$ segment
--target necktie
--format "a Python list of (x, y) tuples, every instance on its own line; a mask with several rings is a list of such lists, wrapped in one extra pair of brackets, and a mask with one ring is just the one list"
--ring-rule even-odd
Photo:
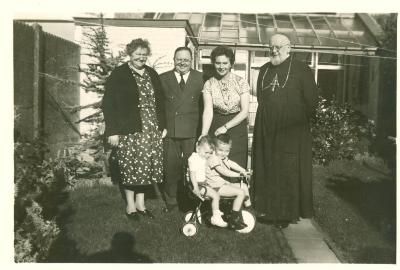
[(181, 78), (180, 82), (179, 83), (180, 89), (183, 91), (185, 87), (185, 82), (182, 74), (180, 74)]

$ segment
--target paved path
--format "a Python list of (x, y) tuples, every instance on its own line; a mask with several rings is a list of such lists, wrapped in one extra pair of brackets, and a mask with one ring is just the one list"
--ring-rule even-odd
[(299, 263), (341, 263), (336, 256), (324, 241), (322, 233), (315, 228), (310, 219), (302, 219), (296, 224), (291, 224), (286, 228), (282, 230), (283, 233), (292, 249), (294, 255)]

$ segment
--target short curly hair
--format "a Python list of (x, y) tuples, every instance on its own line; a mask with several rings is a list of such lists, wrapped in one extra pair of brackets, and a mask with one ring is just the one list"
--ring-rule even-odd
[(151, 55), (151, 50), (149, 41), (147, 39), (137, 38), (139, 39), (134, 39), (129, 43), (126, 46), (126, 54), (130, 56), (134, 51), (140, 47), (140, 48), (144, 48), (147, 49), (148, 53), (148, 55)]
[(226, 144), (230, 144), (230, 145), (232, 144), (232, 140), (229, 134), (227, 133), (224, 133), (220, 134), (215, 137), (214, 138), (214, 143), (215, 147), (220, 143)]
[(235, 61), (235, 55), (231, 48), (227, 47), (229, 46), (222, 45), (213, 49), (210, 56), (212, 64), (215, 64), (216, 58), (223, 55), (227, 57), (229, 60), (231, 65), (233, 65)]
[(196, 145), (198, 146), (209, 145), (211, 149), (215, 150), (214, 149), (214, 142), (212, 138), (210, 136), (206, 135), (204, 136), (202, 136), (198, 141)]

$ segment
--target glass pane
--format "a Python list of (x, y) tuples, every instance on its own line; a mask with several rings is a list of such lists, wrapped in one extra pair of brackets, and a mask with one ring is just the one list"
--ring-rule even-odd
[(240, 63), (235, 63), (233, 67), (234, 70), (237, 71), (245, 71), (246, 69), (246, 64)]
[(176, 13), (175, 18), (177, 20), (188, 20), (191, 16), (191, 14), (189, 13)]
[(293, 54), (293, 58), (299, 60), (299, 61), (307, 63), (309, 66), (311, 63), (311, 58), (312, 56), (310, 52), (294, 52)]
[(267, 53), (266, 55), (266, 51), (255, 51), (255, 52), (254, 56), (257, 57), (266, 57)]
[(144, 14), (143, 18), (147, 18), (152, 19), (154, 18), (155, 13), (144, 13)]
[(206, 16), (204, 23), (204, 31), (214, 31), (219, 30), (221, 23), (221, 14), (219, 13), (208, 13)]
[(341, 18), (333, 17), (327, 17), (327, 19), (329, 22), (333, 30), (342, 31), (347, 31), (347, 29), (343, 26), (341, 22)]
[(298, 44), (303, 45), (309, 45), (307, 46), (314, 45), (320, 45), (320, 44), (314, 32), (312, 30), (310, 31), (305, 31), (297, 32)]
[(126, 13), (116, 13), (114, 14), (115, 18), (130, 19), (140, 19), (144, 18), (145, 13), (132, 13), (128, 12)]
[(275, 32), (275, 30), (272, 16), (267, 14), (260, 14), (262, 15), (258, 15), (258, 20), (260, 31), (260, 36), (262, 45), (263, 44), (268, 44), (270, 36), (274, 34)]
[(319, 57), (318, 62), (319, 65), (336, 65), (340, 64), (338, 62), (339, 59), (337, 54), (319, 53)]
[(321, 45), (327, 46), (331, 46), (335, 47), (338, 46), (338, 42), (336, 39), (336, 38), (333, 33), (329, 30), (317, 30), (316, 32), (321, 42)]
[(221, 36), (220, 37), (221, 41), (230, 42), (239, 42), (239, 39), (238, 30), (223, 29), (221, 32)]
[(256, 16), (253, 14), (242, 14), (240, 15), (241, 21), (240, 26), (240, 34), (239, 32), (240, 38), (240, 42), (243, 43), (249, 43), (253, 44), (255, 43), (259, 43), (257, 28), (256, 23)]
[(297, 37), (297, 34), (294, 29), (283, 29), (279, 32), (283, 33), (289, 37), (291, 45), (292, 44), (299, 44), (299, 41)]
[(318, 17), (311, 16), (309, 17), (313, 25), (315, 30), (328, 30), (330, 29), (324, 18), (325, 17)]
[(272, 35), (275, 34), (275, 29), (273, 28), (261, 28), (260, 26), (260, 31), (261, 43), (264, 44), (269, 44), (269, 40)]
[(173, 19), (175, 13), (162, 13), (159, 18), (159, 19), (170, 20), (168, 19)]
[(274, 28), (273, 17), (270, 15), (263, 14), (258, 16), (258, 21), (260, 28), (264, 27), (265, 28)]
[(292, 16), (293, 21), (297, 30), (300, 29), (312, 29), (310, 24), (306, 17), (307, 16)]
[(288, 15), (275, 15), (276, 23), (277, 21), (278, 28), (293, 28), (293, 26)]
[(195, 35), (195, 36), (199, 36), (199, 33), (203, 19), (203, 17), (206, 15), (202, 13), (192, 13), (189, 19), (189, 22)]
[(240, 40), (238, 41), (242, 44), (258, 44), (259, 42), (258, 35), (256, 36), (244, 36), (241, 32), (240, 36)]
[(238, 28), (239, 26), (239, 22), (238, 24), (239, 18), (238, 14), (224, 14), (222, 22), (223, 27), (227, 27), (228, 28), (230, 27), (234, 28)]
[(229, 30), (225, 29), (221, 31), (221, 38), (238, 38), (238, 31), (236, 30)]
[(248, 27), (252, 28), (256, 28), (256, 18), (255, 14), (240, 14), (240, 26), (244, 28), (248, 28)]
[(219, 31), (215, 32), (211, 32), (203, 31), (201, 33), (201, 39), (205, 41), (213, 41), (211, 42), (219, 41)]
[(342, 18), (342, 20), (341, 21), (344, 26), (348, 28), (352, 31), (360, 31), (364, 30), (364, 28), (359, 21), (354, 19), (355, 18)]
[(189, 20), (190, 24), (202, 24), (203, 18), (206, 15), (203, 13), (192, 13)]
[(336, 35), (338, 40), (339, 46), (348, 46), (353, 47), (358, 45), (353, 43), (357, 43), (357, 40), (352, 36), (350, 32), (346, 32), (340, 31), (342, 32), (336, 32), (335, 30)]

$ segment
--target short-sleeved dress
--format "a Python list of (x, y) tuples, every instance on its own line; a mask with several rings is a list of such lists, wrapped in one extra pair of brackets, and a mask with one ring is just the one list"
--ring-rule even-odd
[(141, 185), (148, 185), (154, 183), (158, 183), (162, 182), (163, 172), (163, 161), (162, 132), (157, 129), (158, 123), (156, 112), (156, 107), (153, 87), (150, 76), (146, 70), (143, 75), (138, 74), (131, 66), (129, 66), (138, 86), (139, 96), (139, 103), (142, 126), (142, 132), (137, 132), (133, 134), (124, 135), (120, 135), (117, 153), (120, 171), (121, 180), (121, 184), (125, 186), (130, 187)]
[[(213, 77), (206, 81), (203, 92), (208, 93), (212, 96), (213, 106), (214, 111), (212, 124), (208, 133), (213, 136), (216, 129), (217, 129), (225, 124), (237, 115), (241, 111), (240, 96), (243, 94), (250, 91), (250, 87), (246, 80), (237, 75), (230, 72), (226, 76), (219, 80)], [(248, 141), (247, 118), (238, 125), (229, 129), (227, 133), (231, 136), (232, 142), (232, 147), (229, 156), (229, 158), (237, 163), (243, 168), (247, 168), (248, 145)]]

